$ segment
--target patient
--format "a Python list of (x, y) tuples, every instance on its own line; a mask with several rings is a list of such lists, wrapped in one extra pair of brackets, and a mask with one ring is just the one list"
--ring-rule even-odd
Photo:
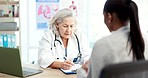
[(106, 66), (112, 64), (124, 62), (128, 62), (141, 60), (148, 59), (148, 44), (145, 36), (141, 34), (141, 31), (139, 23), (138, 14), (138, 10), (137, 6), (135, 2), (130, 0), (107, 0), (104, 6), (103, 15), (104, 13), (104, 21), (106, 25), (112, 34), (96, 42), (93, 48), (92, 54), (89, 61), (89, 66), (87, 78), (99, 78), (100, 74), (100, 72), (104, 66)]

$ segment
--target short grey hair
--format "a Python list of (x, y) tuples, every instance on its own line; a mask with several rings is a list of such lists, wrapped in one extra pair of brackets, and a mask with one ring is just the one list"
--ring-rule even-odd
[(65, 8), (60, 10), (59, 10), (51, 20), (49, 24), (51, 29), (52, 29), (53, 33), (55, 33), (57, 37), (58, 35), (59, 37), (59, 31), (57, 29), (56, 25), (61, 23), (64, 21), (62, 20), (68, 17), (74, 17), (75, 21), (74, 28), (74, 33), (76, 31), (76, 27), (77, 23), (75, 16), (73, 13), (73, 11), (67, 8)]

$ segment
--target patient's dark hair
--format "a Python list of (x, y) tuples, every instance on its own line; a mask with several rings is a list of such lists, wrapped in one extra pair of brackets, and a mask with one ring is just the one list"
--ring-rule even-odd
[(132, 50), (133, 54), (133, 58), (136, 58), (138, 60), (145, 59), (144, 54), (145, 47), (143, 46), (145, 46), (143, 38), (141, 32), (139, 23), (138, 12), (138, 8), (135, 2), (134, 2), (130, 0), (107, 0), (104, 7), (104, 12), (112, 14), (112, 13), (116, 13), (117, 15), (117, 16), (121, 22), (125, 22), (129, 20), (130, 22), (130, 31), (128, 41), (130, 41), (131, 45), (130, 53)]

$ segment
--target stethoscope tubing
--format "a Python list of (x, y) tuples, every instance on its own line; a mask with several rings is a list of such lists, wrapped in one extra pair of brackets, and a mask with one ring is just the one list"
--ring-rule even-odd
[[(76, 38), (78, 47), (78, 50), (79, 52), (76, 58), (78, 59), (79, 57), (81, 59), (82, 54), (80, 49), (80, 45), (79, 40), (76, 34), (74, 34)], [(54, 43), (54, 47), (56, 47), (55, 43), (56, 41), (60, 43), (61, 46), (62, 44), (62, 42), (60, 40), (56, 39), (56, 34), (55, 36)], [(65, 49), (65, 57), (67, 57), (67, 49)]]

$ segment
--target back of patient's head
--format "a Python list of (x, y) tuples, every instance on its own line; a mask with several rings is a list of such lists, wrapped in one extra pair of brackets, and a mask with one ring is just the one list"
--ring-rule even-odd
[(131, 0), (107, 0), (107, 2), (105, 4), (104, 8), (104, 12), (110, 13), (113, 14), (111, 13), (116, 13), (118, 17), (121, 21), (127, 21), (129, 17), (129, 8), (128, 10), (129, 6), (129, 3), (127, 2)]
[(121, 22), (129, 22), (130, 20), (130, 31), (128, 40), (131, 44), (131, 50), (129, 50), (133, 52), (133, 58), (139, 60), (146, 58), (144, 56), (144, 51), (145, 47), (143, 46), (145, 46), (143, 38), (141, 34), (141, 32), (139, 22), (138, 12), (138, 8), (136, 4), (136, 3), (131, 0), (107, 0), (104, 6), (104, 10), (103, 11), (104, 13), (108, 13), (113, 14), (114, 12), (117, 16), (117, 17), (120, 21)]

